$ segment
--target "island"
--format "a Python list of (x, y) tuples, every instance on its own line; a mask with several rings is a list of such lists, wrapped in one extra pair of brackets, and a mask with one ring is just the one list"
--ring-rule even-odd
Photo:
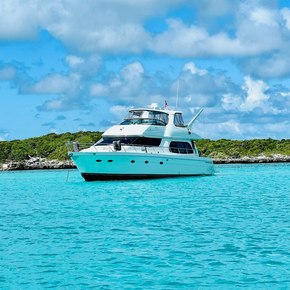
[[(30, 138), (22, 140), (0, 141), (0, 171), (13, 170), (55, 169), (67, 169), (76, 167), (68, 157), (66, 143), (70, 141), (76, 141), (80, 143), (87, 143), (88, 145), (98, 141), (101, 138), (102, 132), (80, 132), (74, 133), (66, 132), (68, 133), (58, 134), (53, 133), (38, 137)], [(290, 139), (277, 140), (269, 138), (267, 139), (239, 140), (232, 140), (224, 139), (214, 140), (204, 139), (196, 141), (200, 156), (207, 156), (212, 158), (215, 164), (246, 163), (261, 163), (284, 162), (290, 162)]]

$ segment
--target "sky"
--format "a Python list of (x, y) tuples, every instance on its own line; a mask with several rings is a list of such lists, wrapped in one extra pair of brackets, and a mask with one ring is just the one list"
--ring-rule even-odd
[(163, 108), (165, 99), (171, 109), (181, 109), (186, 123), (202, 107), (204, 111), (192, 130), (205, 138), (218, 139), (222, 138), (239, 139), (266, 138), (282, 139), (290, 137), (290, 1), (266, 0), (122, 0), (25, 0), (0, 0), (0, 141), (29, 138), (46, 134), (83, 131), (102, 131), (119, 122), (125, 117), (130, 107), (146, 107), (154, 103)]

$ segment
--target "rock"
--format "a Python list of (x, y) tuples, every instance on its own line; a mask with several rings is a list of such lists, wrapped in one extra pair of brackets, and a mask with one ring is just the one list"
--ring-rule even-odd
[(270, 157), (264, 156), (266, 155), (262, 155), (255, 157), (251, 157), (245, 156), (241, 158), (228, 158), (224, 159), (216, 158), (213, 160), (215, 164), (221, 164), (240, 163), (246, 164), (255, 163), (265, 163), (284, 162), (290, 162), (290, 156), (283, 155), (279, 154), (275, 154)]
[(47, 160), (44, 158), (34, 157), (32, 157), (28, 160), (27, 160), (19, 162), (10, 161), (10, 162), (4, 164), (0, 164), (0, 169), (1, 171), (6, 170), (28, 170), (47, 169), (64, 169), (75, 168), (75, 166), (72, 161), (68, 160), (64, 161), (54, 160)]

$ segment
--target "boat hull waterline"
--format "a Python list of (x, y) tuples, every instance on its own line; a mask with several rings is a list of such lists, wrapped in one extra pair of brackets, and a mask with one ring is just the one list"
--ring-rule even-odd
[(211, 158), (197, 157), (188, 158), (188, 156), (172, 156), (172, 154), (165, 155), (155, 154), (149, 154), (147, 155), (135, 153), (111, 152), (98, 153), (86, 152), (71, 152), (71, 157), (83, 177), (86, 181), (107, 180), (147, 179), (188, 176), (209, 175), (214, 175), (214, 168)]

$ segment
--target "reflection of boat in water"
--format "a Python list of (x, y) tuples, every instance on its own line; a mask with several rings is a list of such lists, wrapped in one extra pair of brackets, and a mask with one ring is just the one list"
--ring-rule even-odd
[(194, 141), (202, 138), (191, 132), (192, 125), (201, 111), (192, 119), (188, 125), (183, 124), (182, 112), (164, 109), (158, 109), (142, 108), (140, 109), (131, 109), (127, 118), (119, 125), (115, 125), (103, 133), (102, 138), (96, 143), (85, 149), (84, 145), (76, 142), (69, 143), (69, 155), (86, 181), (99, 180), (155, 178), (177, 176), (210, 175), (214, 173), (213, 163), (210, 158), (200, 157)]

